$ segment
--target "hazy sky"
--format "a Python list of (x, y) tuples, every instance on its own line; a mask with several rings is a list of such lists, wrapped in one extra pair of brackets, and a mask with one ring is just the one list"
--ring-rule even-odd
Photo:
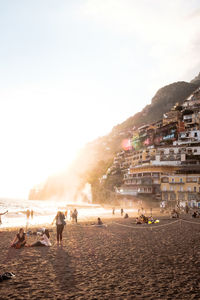
[(1, 143), (0, 154), (0, 196), (26, 197), (30, 188), (35, 184), (41, 182), (51, 174), (65, 168), (77, 151), (84, 143), (109, 132), (113, 126), (139, 111), (148, 104), (158, 88), (178, 80), (190, 80), (200, 72), (200, 0), (195, 0), (89, 0), (31, 0), (0, 0), (0, 139)]

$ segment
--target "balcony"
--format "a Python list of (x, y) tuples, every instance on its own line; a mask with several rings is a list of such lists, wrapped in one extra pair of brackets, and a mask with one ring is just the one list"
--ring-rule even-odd
[(179, 184), (184, 184), (186, 183), (182, 182), (178, 181), (180, 182), (169, 182), (169, 184), (175, 185), (176, 184), (181, 185)]

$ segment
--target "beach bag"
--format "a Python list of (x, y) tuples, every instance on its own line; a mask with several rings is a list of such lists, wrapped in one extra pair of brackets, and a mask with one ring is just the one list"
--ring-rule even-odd
[(65, 217), (63, 213), (62, 216), (62, 225), (66, 226), (64, 225), (66, 225)]

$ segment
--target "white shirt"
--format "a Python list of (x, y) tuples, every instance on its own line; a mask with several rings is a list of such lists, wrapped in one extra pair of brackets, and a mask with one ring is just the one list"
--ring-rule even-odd
[(44, 238), (39, 241), (46, 246), (52, 246), (52, 245), (50, 241), (46, 235), (45, 233), (42, 237), (42, 238)]

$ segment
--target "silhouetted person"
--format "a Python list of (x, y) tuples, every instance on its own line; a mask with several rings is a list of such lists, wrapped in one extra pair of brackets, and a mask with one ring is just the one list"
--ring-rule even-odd
[(8, 209), (6, 212), (2, 213), (0, 213), (0, 226), (2, 224), (1, 217), (1, 216), (6, 214), (7, 212), (8, 214)]
[(33, 218), (34, 213), (32, 209), (30, 213), (32, 220)]
[(76, 208), (75, 207), (73, 214), (75, 222), (77, 223), (78, 212)]
[(115, 215), (115, 208), (113, 208), (112, 211), (112, 215)]
[(103, 225), (103, 224), (102, 220), (98, 217), (97, 222), (98, 225)]
[(121, 216), (123, 216), (124, 211), (122, 207), (121, 210)]
[(124, 219), (127, 219), (129, 217), (127, 213), (126, 213), (124, 217)]
[(31, 215), (29, 208), (26, 212), (26, 216), (28, 220), (30, 216), (30, 213)]

